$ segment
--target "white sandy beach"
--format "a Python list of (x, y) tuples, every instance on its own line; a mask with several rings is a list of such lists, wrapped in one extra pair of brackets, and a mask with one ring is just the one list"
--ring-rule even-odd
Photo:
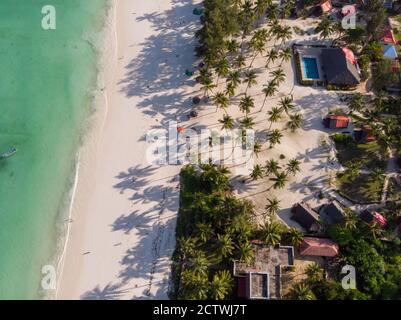
[[(57, 293), (57, 299), (112, 299), (167, 298), (172, 253), (175, 246), (175, 227), (179, 196), (178, 183), (179, 166), (152, 166), (146, 161), (145, 152), (148, 145), (144, 138), (147, 130), (166, 127), (169, 120), (184, 119), (191, 109), (191, 99), (201, 88), (185, 76), (185, 70), (194, 66), (194, 32), (200, 27), (199, 18), (191, 13), (200, 0), (156, 0), (140, 2), (133, 0), (117, 0), (110, 30), (110, 42), (106, 61), (108, 66), (104, 71), (107, 108), (97, 111), (96, 125), (82, 153), (76, 194), (72, 211), (72, 220)], [(302, 162), (302, 172), (292, 179), (284, 190), (267, 191), (272, 184), (268, 178), (255, 182), (241, 183), (242, 177), (234, 177), (235, 192), (241, 198), (245, 197), (254, 201), (257, 213), (263, 212), (267, 197), (278, 196), (282, 209), (278, 215), (288, 225), (300, 227), (290, 217), (290, 208), (295, 203), (306, 199), (314, 206), (320, 204), (316, 194), (320, 191), (330, 192), (328, 181), (333, 169), (330, 164), (331, 153), (321, 146), (321, 140), (328, 136), (320, 121), (330, 108), (346, 106), (339, 99), (338, 93), (315, 87), (301, 87), (296, 84), (293, 61), (282, 65), (287, 78), (278, 95), (268, 100), (263, 112), (259, 112), (264, 97), (260, 93), (263, 85), (269, 77), (264, 68), (265, 57), (257, 57), (253, 67), (258, 70), (258, 85), (248, 90), (255, 99), (256, 106), (251, 116), (255, 118), (257, 137), (263, 144), (263, 151), (255, 161), (262, 165), (269, 159), (279, 159), (281, 153), (285, 155), (282, 165), (289, 159), (296, 158)], [(302, 128), (295, 133), (285, 131), (281, 144), (270, 150), (266, 139), (269, 123), (266, 112), (276, 105), (282, 96), (292, 94), (304, 121)], [(223, 111), (204, 103), (198, 110), (200, 116), (185, 123), (185, 126), (219, 129)], [(244, 116), (238, 109), (238, 96), (227, 111), (238, 121)], [(314, 22), (307, 19), (288, 23), (306, 30), (313, 27)], [(284, 118), (281, 122), (274, 124), (272, 128), (283, 129), (288, 119)], [(313, 36), (298, 36), (296, 40), (308, 40)], [(224, 80), (221, 80), (219, 91), (224, 90)], [(117, 44), (114, 51), (112, 43)]]
[(148, 146), (144, 138), (149, 129), (159, 128), (168, 121), (187, 113), (191, 105), (191, 83), (185, 75), (185, 69), (194, 63), (194, 48), (193, 33), (199, 26), (199, 17), (191, 15), (197, 1), (180, 0), (155, 0), (149, 1), (119, 0), (115, 2), (108, 32), (105, 65), (102, 76), (106, 79), (103, 91), (107, 100), (107, 107), (97, 108), (93, 129), (87, 138), (81, 157), (77, 187), (73, 205), (65, 254), (62, 258), (56, 299), (127, 299), (150, 298), (166, 299), (169, 283), (170, 261), (175, 245), (175, 224), (178, 205), (178, 166), (152, 166), (145, 159), (145, 151)]

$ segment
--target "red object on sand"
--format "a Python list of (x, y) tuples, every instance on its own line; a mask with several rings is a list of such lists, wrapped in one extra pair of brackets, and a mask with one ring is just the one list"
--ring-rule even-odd
[(385, 217), (384, 217), (380, 214), (376, 212), (372, 213), (374, 214), (374, 218), (377, 223), (378, 223), (383, 227), (385, 227), (387, 225), (387, 221)]

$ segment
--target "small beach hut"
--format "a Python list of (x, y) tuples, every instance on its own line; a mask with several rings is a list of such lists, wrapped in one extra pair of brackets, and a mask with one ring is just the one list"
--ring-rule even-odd
[(339, 248), (338, 244), (329, 239), (310, 237), (305, 237), (299, 248), (300, 254), (304, 256), (312, 256), (329, 257), (333, 257), (337, 256), (339, 252)]
[(320, 3), (317, 8), (319, 10), (317, 10), (319, 14), (324, 14), (330, 12), (332, 8), (332, 5), (330, 0), (328, 0)]
[(364, 143), (371, 142), (376, 140), (375, 136), (373, 135), (373, 131), (371, 127), (369, 126), (365, 126), (361, 128), (355, 128), (354, 131), (354, 140), (358, 143)]
[(323, 215), (327, 224), (330, 225), (344, 222), (345, 221), (346, 213), (342, 206), (341, 205), (337, 200), (334, 200), (324, 206), (322, 210), (323, 211)]
[(349, 122), (349, 118), (345, 116), (337, 115), (330, 115), (323, 119), (323, 123), (325, 128), (334, 129), (339, 129), (348, 128)]
[(351, 50), (347, 48), (323, 48), (321, 52), (321, 58), (327, 84), (342, 87), (352, 88), (357, 86), (361, 80), (357, 63), (355, 56)]
[(309, 232), (316, 232), (320, 231), (321, 227), (319, 221), (319, 217), (318, 213), (311, 208), (310, 208), (308, 204), (304, 202), (300, 202), (300, 203), (295, 204), (292, 209), (293, 216), (291, 217), (297, 222), (304, 228)]

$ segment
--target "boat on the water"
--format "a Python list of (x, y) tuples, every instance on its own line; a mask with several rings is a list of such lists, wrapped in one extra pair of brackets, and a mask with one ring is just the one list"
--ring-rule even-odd
[(17, 151), (18, 150), (14, 147), (11, 148), (6, 151), (2, 153), (0, 153), (0, 159), (3, 159), (8, 158), (14, 155)]

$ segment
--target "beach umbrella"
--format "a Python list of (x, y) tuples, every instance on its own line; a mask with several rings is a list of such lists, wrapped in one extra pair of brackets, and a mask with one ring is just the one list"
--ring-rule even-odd
[(199, 8), (195, 8), (193, 11), (194, 16), (195, 15), (199, 15), (198, 16), (203, 14), (203, 9)]
[(198, 116), (198, 112), (194, 110), (190, 112), (190, 116), (193, 117), (197, 117)]
[(197, 105), (198, 104), (201, 102), (201, 99), (197, 96), (192, 99), (193, 104)]

